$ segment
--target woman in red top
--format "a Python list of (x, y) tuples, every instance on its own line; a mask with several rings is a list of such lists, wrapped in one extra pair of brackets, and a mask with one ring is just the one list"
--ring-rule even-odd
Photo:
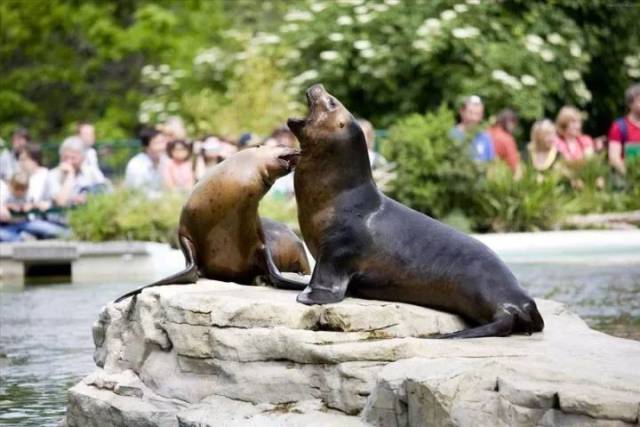
[(635, 84), (628, 88), (625, 95), (626, 100), (629, 111), (628, 115), (615, 121), (610, 128), (608, 136), (609, 142), (608, 155), (611, 166), (624, 175), (626, 172), (626, 167), (624, 161), (624, 147), (628, 145), (640, 146), (640, 84)]
[(564, 160), (569, 164), (580, 165), (588, 158), (594, 154), (595, 146), (593, 139), (589, 136), (582, 133), (582, 119), (580, 111), (573, 107), (569, 106), (563, 106), (559, 112), (556, 119), (557, 137), (555, 143), (556, 147)]

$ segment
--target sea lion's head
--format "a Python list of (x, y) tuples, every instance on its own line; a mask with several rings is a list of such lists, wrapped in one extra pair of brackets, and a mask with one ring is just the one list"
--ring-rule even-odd
[(267, 145), (243, 150), (246, 151), (255, 151), (253, 156), (256, 163), (256, 170), (258, 171), (267, 190), (272, 186), (275, 180), (293, 171), (299, 159), (300, 151), (294, 148), (285, 146), (265, 146)]
[(345, 108), (339, 100), (327, 92), (322, 85), (317, 84), (310, 87), (306, 92), (309, 113), (306, 118), (290, 118), (287, 122), (288, 126), (298, 139), (303, 150), (308, 147), (320, 144), (326, 145), (341, 144), (366, 144), (361, 127), (350, 112)]

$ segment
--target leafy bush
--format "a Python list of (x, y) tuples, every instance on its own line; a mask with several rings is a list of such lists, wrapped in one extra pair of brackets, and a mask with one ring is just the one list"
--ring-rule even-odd
[(522, 178), (518, 180), (513, 179), (512, 171), (502, 162), (496, 162), (490, 166), (475, 199), (475, 218), (479, 228), (498, 232), (543, 230), (553, 228), (558, 222), (564, 213), (564, 205), (567, 199), (560, 184), (560, 176), (553, 174), (542, 175), (525, 166)]
[(167, 193), (158, 198), (150, 198), (140, 193), (121, 189), (112, 193), (102, 194), (91, 197), (86, 204), (70, 212), (69, 222), (75, 238), (88, 241), (127, 240), (135, 240), (165, 242), (170, 242), (174, 240), (181, 210), (184, 200), (184, 195), (173, 193)]
[(480, 172), (478, 167), (470, 158), (467, 143), (452, 141), (449, 137), (449, 132), (454, 123), (453, 113), (442, 106), (438, 111), (424, 115), (414, 114), (400, 120), (390, 128), (388, 141), (384, 145), (386, 157), (397, 164), (396, 172), (397, 176), (392, 185), (391, 195), (399, 201), (429, 215), (441, 218), (456, 208), (466, 212), (472, 201), (472, 197)]

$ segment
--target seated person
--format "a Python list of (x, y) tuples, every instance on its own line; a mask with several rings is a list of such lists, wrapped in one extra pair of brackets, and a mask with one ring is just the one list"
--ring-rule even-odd
[(27, 130), (23, 128), (18, 128), (12, 133), (11, 140), (11, 149), (3, 149), (0, 155), (0, 179), (8, 180), (18, 169), (18, 159), (21, 152), (30, 140), (30, 136)]
[(87, 195), (102, 192), (110, 185), (100, 170), (94, 166), (89, 166), (84, 163), (85, 157), (85, 144), (78, 136), (73, 136), (64, 140), (59, 149), (60, 159), (59, 165), (50, 171), (46, 183), (46, 190), (47, 198), (51, 199), (57, 207), (67, 207), (86, 203)]
[(552, 169), (557, 163), (558, 155), (558, 151), (555, 144), (556, 132), (554, 123), (548, 119), (544, 119), (535, 122), (531, 130), (531, 140), (527, 147), (531, 163), (534, 169), (540, 172), (544, 172)]
[(571, 167), (578, 167), (583, 164), (585, 160), (594, 155), (595, 151), (595, 144), (592, 138), (588, 135), (582, 133), (582, 119), (581, 112), (575, 108), (570, 106), (561, 107), (556, 119), (556, 129), (557, 135), (555, 143), (557, 149), (564, 161)]
[(30, 238), (48, 239), (67, 236), (70, 232), (66, 227), (43, 219), (43, 212), (38, 209), (38, 205), (28, 200), (29, 178), (27, 172), (19, 171), (13, 175), (8, 185), (0, 180), (0, 241), (7, 242), (19, 241)]
[(512, 171), (515, 178), (519, 178), (522, 173), (520, 162), (520, 157), (515, 139), (514, 140), (513, 134), (518, 123), (518, 115), (512, 110), (507, 108), (500, 111), (497, 116), (496, 123), (487, 130), (492, 139), (496, 156), (507, 164)]
[(166, 152), (167, 140), (165, 135), (157, 129), (151, 128), (144, 128), (139, 135), (143, 151), (130, 159), (126, 167), (125, 178), (125, 185), (130, 188), (140, 189), (145, 190), (152, 194), (157, 194), (163, 189), (163, 181), (161, 172), (163, 163), (166, 161)]
[(221, 139), (215, 136), (206, 136), (202, 142), (198, 145), (197, 150), (194, 146), (194, 153), (196, 154), (195, 169), (195, 175), (198, 180), (204, 175), (207, 169), (223, 161), (237, 152), (239, 148), (233, 143), (225, 139)]
[(379, 153), (375, 149), (375, 131), (373, 125), (368, 120), (362, 119), (358, 119), (358, 123), (359, 123), (363, 131), (367, 145), (370, 163), (372, 169), (383, 168), (388, 165), (388, 161)]
[(94, 125), (88, 122), (80, 122), (77, 127), (77, 136), (82, 139), (85, 145), (85, 163), (89, 166), (93, 166), (99, 169), (99, 165), (96, 148), (94, 148), (96, 140), (95, 129)]
[(623, 175), (626, 174), (626, 167), (624, 159), (630, 157), (640, 156), (640, 84), (634, 84), (628, 88), (625, 93), (626, 103), (629, 111), (627, 115), (616, 120), (611, 126), (608, 136), (609, 141), (608, 154), (610, 165), (618, 172)]
[(451, 139), (461, 142), (472, 136), (470, 149), (471, 155), (474, 160), (480, 162), (488, 162), (493, 160), (495, 156), (493, 145), (490, 135), (484, 131), (477, 132), (478, 127), (483, 120), (484, 110), (484, 106), (480, 97), (473, 95), (465, 99), (462, 106), (459, 111), (460, 118), (460, 122), (450, 130), (449, 135)]
[(162, 173), (165, 188), (169, 190), (190, 191), (195, 183), (195, 179), (192, 161), (192, 145), (183, 140), (178, 139), (170, 142), (167, 147), (168, 160), (163, 165)]
[(29, 143), (21, 153), (19, 157), (19, 169), (27, 173), (29, 177), (29, 188), (27, 198), (30, 202), (38, 204), (40, 210), (47, 210), (50, 206), (50, 201), (45, 200), (46, 183), (49, 171), (41, 165), (42, 152), (39, 144)]

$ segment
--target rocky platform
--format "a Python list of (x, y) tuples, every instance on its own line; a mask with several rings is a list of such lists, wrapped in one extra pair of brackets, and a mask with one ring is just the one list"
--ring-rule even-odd
[(153, 288), (142, 293), (134, 303), (131, 299), (104, 307), (93, 329), (97, 370), (68, 391), (67, 426), (363, 426), (556, 426), (638, 426), (640, 411), (640, 343), (612, 337), (592, 330), (563, 305), (550, 301), (537, 301), (546, 322), (545, 332), (527, 336), (465, 340), (435, 340), (428, 337), (461, 329), (466, 326), (458, 316), (411, 305), (349, 298), (341, 303), (323, 306), (307, 306), (295, 303), (296, 292), (202, 280), (196, 285)]

